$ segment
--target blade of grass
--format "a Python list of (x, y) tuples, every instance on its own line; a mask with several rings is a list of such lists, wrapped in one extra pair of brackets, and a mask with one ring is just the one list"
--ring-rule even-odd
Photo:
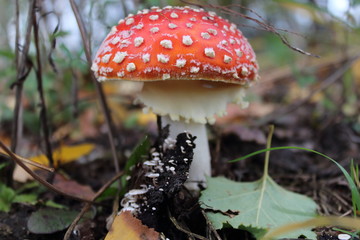
[(360, 193), (357, 187), (349, 173), (338, 163), (335, 160), (328, 156), (324, 154), (314, 150), (306, 148), (293, 146), (284, 146), (282, 147), (276, 147), (264, 149), (254, 152), (242, 157), (229, 161), (231, 163), (237, 162), (248, 158), (265, 152), (277, 150), (285, 150), (294, 149), (306, 151), (314, 153), (319, 155), (331, 161), (336, 164), (339, 169), (341, 170), (345, 177), (349, 185), (351, 191), (352, 197), (352, 201), (354, 204), (353, 212), (355, 217), (357, 216), (357, 209), (360, 210)]
[(359, 229), (360, 225), (360, 220), (348, 217), (341, 217), (343, 218), (337, 217), (329, 216), (327, 217), (319, 217), (302, 222), (289, 224), (275, 229), (267, 233), (261, 240), (267, 240), (276, 239), (276, 237), (285, 233), (299, 229), (308, 227), (327, 226), (337, 226), (345, 228)]

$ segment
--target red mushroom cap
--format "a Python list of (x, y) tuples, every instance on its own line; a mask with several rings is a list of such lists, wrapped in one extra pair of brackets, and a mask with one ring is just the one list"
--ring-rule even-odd
[(131, 15), (120, 21), (118, 25), (113, 28), (102, 44), (96, 55), (92, 68), (99, 81), (111, 79), (119, 79), (137, 81), (180, 80), (198, 80), (219, 81), (247, 85), (257, 78), (258, 67), (253, 49), (237, 27), (218, 16), (213, 12), (207, 12), (202, 9), (195, 9), (188, 7), (166, 7), (162, 9), (155, 7), (150, 10), (144, 10), (135, 15)]

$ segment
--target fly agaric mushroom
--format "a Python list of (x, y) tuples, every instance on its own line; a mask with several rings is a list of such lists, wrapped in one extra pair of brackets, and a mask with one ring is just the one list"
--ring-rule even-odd
[(170, 136), (174, 138), (180, 132), (188, 131), (197, 137), (195, 144), (194, 158), (190, 170), (188, 184), (189, 189), (196, 189), (199, 182), (204, 183), (207, 176), (211, 176), (210, 156), (205, 124), (215, 122), (215, 115), (222, 116), (226, 113), (227, 104), (233, 102), (245, 107), (249, 104), (244, 99), (245, 91), (258, 77), (258, 67), (253, 49), (236, 25), (227, 21), (214, 13), (188, 7), (168, 7), (162, 8), (155, 7), (140, 11), (135, 15), (131, 14), (114, 26), (100, 47), (93, 62), (92, 69), (99, 81), (111, 80), (125, 80), (142, 82), (142, 89), (136, 98), (145, 105), (145, 109), (150, 110), (161, 116), (163, 125), (170, 124)]

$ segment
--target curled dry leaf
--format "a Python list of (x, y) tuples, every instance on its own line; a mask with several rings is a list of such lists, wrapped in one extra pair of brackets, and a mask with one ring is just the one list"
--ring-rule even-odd
[(140, 220), (135, 217), (128, 211), (124, 211), (116, 216), (108, 234), (106, 235), (105, 240), (141, 240), (145, 239), (150, 240), (156, 240), (160, 239), (160, 234), (153, 229), (146, 226), (142, 224)]
[(92, 200), (95, 195), (94, 191), (92, 190), (90, 186), (84, 185), (81, 184), (73, 180), (65, 178), (63, 175), (57, 174), (56, 173), (53, 184), (56, 187), (60, 190), (70, 195), (85, 199)]

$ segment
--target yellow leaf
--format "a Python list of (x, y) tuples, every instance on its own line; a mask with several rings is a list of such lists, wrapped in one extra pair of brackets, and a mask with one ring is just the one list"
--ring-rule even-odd
[(139, 112), (137, 115), (137, 123), (142, 126), (144, 126), (150, 123), (151, 122), (156, 122), (156, 115), (153, 113), (145, 113)]
[[(81, 145), (71, 146), (65, 146), (65, 145), (58, 148), (53, 151), (53, 155), (54, 163), (55, 167), (75, 160), (90, 153), (95, 147), (95, 145), (93, 144), (79, 144)], [(29, 158), (33, 161), (48, 166), (49, 164), (47, 157), (43, 154)]]
[(114, 221), (107, 235), (106, 234), (105, 240), (141, 240), (145, 239), (150, 240), (156, 240), (160, 239), (160, 234), (153, 229), (146, 226), (142, 224), (140, 220), (135, 217), (128, 211), (124, 211), (115, 217)]

